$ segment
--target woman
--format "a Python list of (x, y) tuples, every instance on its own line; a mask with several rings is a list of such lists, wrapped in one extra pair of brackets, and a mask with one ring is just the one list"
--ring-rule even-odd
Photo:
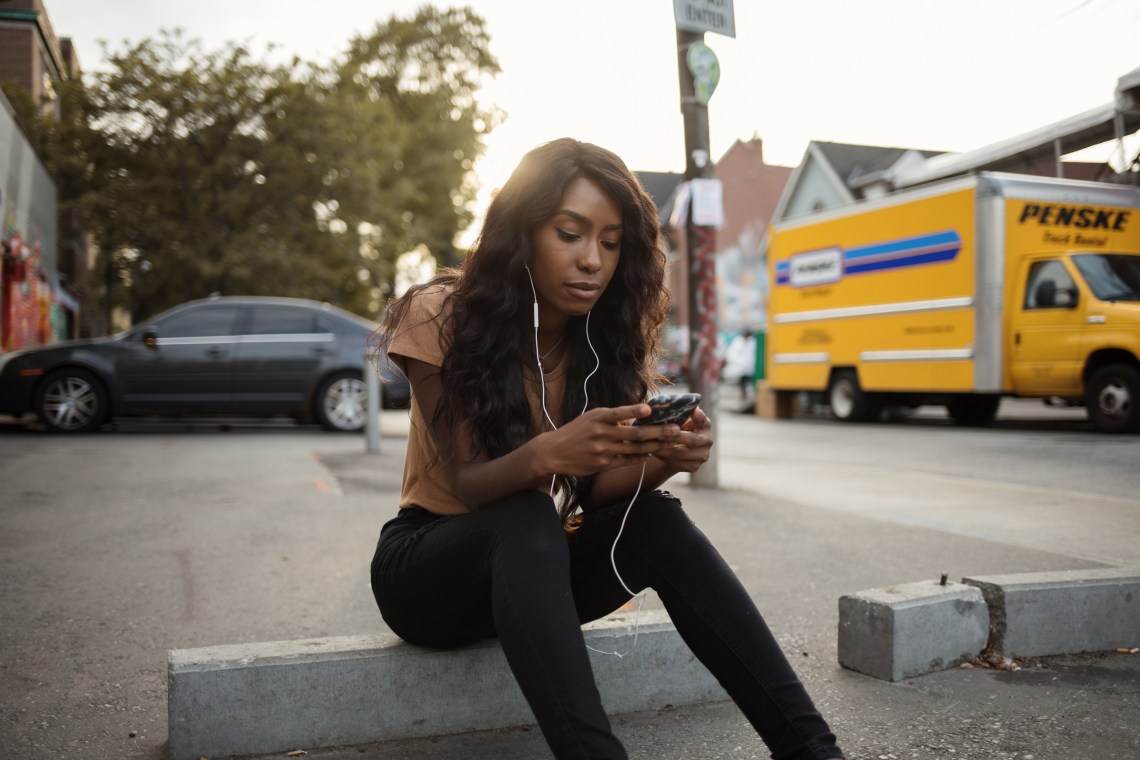
[(682, 637), (728, 691), (778, 758), (842, 758), (831, 733), (792, 671), (747, 593), (674, 496), (654, 489), (677, 472), (693, 472), (707, 460), (713, 442), (709, 418), (698, 409), (685, 425), (631, 425), (651, 410), (644, 402), (655, 383), (654, 358), (666, 304), (656, 208), (618, 156), (594, 146), (563, 138), (529, 152), (489, 206), (480, 237), (459, 270), (447, 270), (392, 304), (381, 331), (382, 343), (410, 380), (414, 402), (399, 514), (384, 526), (372, 564), (372, 585), (381, 614), (394, 632), (413, 644), (446, 649), (496, 636), (554, 754), (557, 758), (626, 758), (625, 750), (610, 729), (592, 675), (580, 624), (607, 615), (645, 588), (655, 588)]

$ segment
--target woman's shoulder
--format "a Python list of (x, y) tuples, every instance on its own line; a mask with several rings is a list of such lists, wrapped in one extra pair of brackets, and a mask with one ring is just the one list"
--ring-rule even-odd
[(421, 286), (415, 287), (404, 296), (398, 306), (400, 313), (397, 322), (389, 333), (388, 353), (401, 369), (405, 370), (403, 363), (404, 357), (421, 360), (437, 366), (441, 364), (447, 342), (448, 323), (447, 316), (454, 287), (448, 283), (431, 282)]
[(416, 289), (406, 295), (408, 302), (405, 321), (410, 319), (414, 322), (430, 321), (442, 317), (450, 306), (450, 299), (454, 292), (454, 285), (447, 283), (436, 283), (432, 282)]

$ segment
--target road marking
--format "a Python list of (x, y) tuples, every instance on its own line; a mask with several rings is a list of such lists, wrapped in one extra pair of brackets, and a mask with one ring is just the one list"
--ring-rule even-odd
[(319, 491), (337, 496), (342, 496), (343, 492), (335, 479), (330, 476), (332, 483), (331, 483), (320, 477), (314, 477), (313, 480), (314, 484)]

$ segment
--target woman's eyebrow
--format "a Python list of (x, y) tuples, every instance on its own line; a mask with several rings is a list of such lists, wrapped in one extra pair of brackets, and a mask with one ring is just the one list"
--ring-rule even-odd
[[(593, 227), (593, 222), (589, 218), (581, 214), (570, 209), (562, 209), (555, 213), (565, 215), (586, 226)], [(616, 224), (606, 225), (602, 231), (614, 231), (622, 229), (622, 224), (618, 223)]]

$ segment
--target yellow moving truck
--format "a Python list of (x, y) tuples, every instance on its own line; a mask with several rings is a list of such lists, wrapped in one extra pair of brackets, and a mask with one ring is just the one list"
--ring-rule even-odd
[(858, 421), (876, 420), (884, 405), (946, 404), (951, 417), (960, 424), (982, 424), (994, 419), (1001, 396), (1035, 397), (1085, 405), (1095, 428), (1113, 432), (1140, 432), (1140, 187), (995, 173), (981, 173), (772, 225), (767, 262), (771, 286), (768, 315), (766, 380), (781, 401), (800, 391), (823, 391), (836, 419)]

